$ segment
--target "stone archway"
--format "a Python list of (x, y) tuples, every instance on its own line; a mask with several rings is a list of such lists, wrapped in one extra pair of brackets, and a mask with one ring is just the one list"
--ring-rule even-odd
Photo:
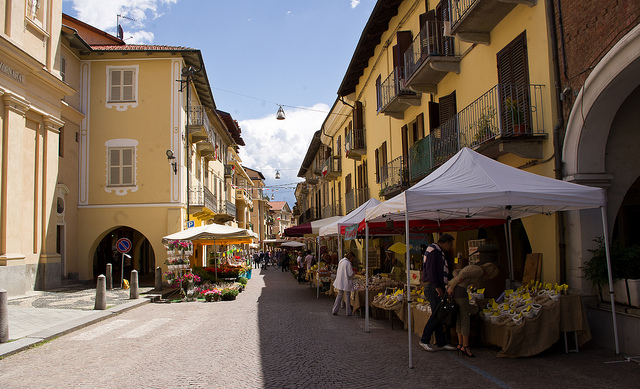
[[(567, 181), (606, 188), (607, 194), (606, 217), (609, 239), (621, 206), (629, 189), (640, 175), (640, 164), (633, 163), (637, 157), (636, 145), (640, 143), (640, 131), (637, 131), (640, 121), (640, 115), (637, 108), (640, 103), (640, 24), (622, 38), (602, 59), (590, 74), (578, 95), (569, 117), (563, 150), (564, 174)], [(590, 256), (588, 249), (594, 246), (593, 238), (604, 235), (601, 210), (567, 211), (567, 273), (569, 284), (586, 292), (592, 289), (582, 278), (582, 265)]]
[[(153, 286), (155, 279), (155, 254), (149, 240), (140, 232), (130, 227), (120, 226), (106, 232), (96, 243), (93, 255), (93, 278), (95, 282), (99, 274), (105, 274), (107, 263), (112, 263), (113, 279), (113, 286), (120, 285), (121, 272), (124, 270), (124, 279), (130, 279), (130, 271), (136, 269), (139, 274), (139, 281), (141, 286)], [(121, 238), (128, 238), (132, 243), (132, 249), (128, 254), (132, 256), (131, 261), (125, 261), (123, 270), (122, 267), (122, 256), (116, 249), (116, 242)]]

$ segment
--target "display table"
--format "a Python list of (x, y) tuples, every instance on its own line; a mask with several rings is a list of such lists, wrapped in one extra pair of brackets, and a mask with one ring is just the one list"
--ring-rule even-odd
[(412, 326), (413, 332), (421, 336), (424, 330), (424, 328), (431, 315), (428, 311), (423, 311), (412, 307), (411, 312), (412, 322)]
[(560, 332), (577, 331), (579, 342), (583, 340), (583, 344), (590, 339), (590, 334), (579, 295), (560, 296), (558, 302), (549, 301), (544, 304), (538, 316), (532, 319), (525, 319), (524, 323), (518, 326), (512, 325), (497, 326), (487, 321), (481, 321), (481, 334), (482, 342), (503, 348), (498, 354), (499, 357), (508, 357), (512, 358), (536, 355), (550, 347), (560, 339)]
[[(406, 301), (403, 301), (402, 304), (398, 304), (391, 308), (385, 306), (380, 304), (378, 304), (372, 301), (371, 306), (387, 311), (388, 311), (391, 316), (394, 312), (398, 318), (402, 321), (404, 325), (404, 329), (407, 329), (407, 316)], [(392, 317), (389, 318), (392, 320)]]

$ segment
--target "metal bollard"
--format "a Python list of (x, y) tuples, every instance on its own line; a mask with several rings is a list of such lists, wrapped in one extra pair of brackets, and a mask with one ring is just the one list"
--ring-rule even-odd
[(109, 290), (113, 289), (113, 284), (112, 269), (112, 265), (111, 263), (107, 263), (106, 268), (106, 289)]
[(0, 289), (0, 343), (4, 343), (8, 342), (9, 338), (8, 308), (8, 300), (7, 291), (3, 289)]
[(139, 297), (139, 289), (138, 274), (137, 270), (133, 270), (131, 271), (130, 286), (130, 299), (138, 299)]
[(155, 272), (155, 282), (154, 289), (157, 291), (161, 291), (162, 289), (162, 271), (161, 267), (156, 267)]
[(95, 305), (94, 310), (106, 310), (106, 279), (105, 275), (99, 275), (98, 277), (96, 289)]

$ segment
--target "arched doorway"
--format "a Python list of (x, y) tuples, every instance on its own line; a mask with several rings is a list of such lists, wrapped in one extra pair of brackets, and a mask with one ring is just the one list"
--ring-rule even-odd
[[(149, 240), (140, 232), (132, 228), (123, 226), (114, 229), (106, 233), (97, 245), (93, 258), (93, 277), (95, 282), (100, 274), (105, 274), (107, 262), (112, 264), (113, 280), (113, 286), (120, 285), (121, 273), (124, 270), (124, 278), (129, 280), (131, 270), (138, 270), (139, 282), (140, 286), (154, 286), (155, 280), (155, 255)], [(132, 250), (128, 253), (132, 258), (129, 260), (124, 257), (124, 269), (122, 267), (122, 255), (116, 250), (116, 242), (121, 238), (128, 238), (132, 243)]]
[[(640, 113), (637, 108), (640, 103), (640, 80), (637, 76), (640, 72), (640, 26), (637, 26), (619, 41), (600, 61), (587, 78), (575, 101), (568, 121), (562, 155), (566, 181), (606, 188), (606, 215), (609, 237), (615, 232), (617, 236), (623, 237), (630, 234), (629, 226), (618, 221), (631, 218), (632, 207), (628, 207), (630, 191), (640, 174), (640, 166), (634, 162), (637, 157), (637, 145), (640, 141), (640, 134), (637, 130)], [(574, 227), (565, 231), (567, 244), (567, 269), (568, 283), (585, 291), (591, 291), (592, 287), (582, 275), (583, 263), (592, 256), (587, 250), (595, 247), (594, 238), (604, 236), (600, 210), (566, 212), (565, 224)]]

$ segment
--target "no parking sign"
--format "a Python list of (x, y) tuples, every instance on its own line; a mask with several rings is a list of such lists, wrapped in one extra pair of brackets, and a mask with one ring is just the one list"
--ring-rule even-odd
[(128, 252), (131, 248), (132, 244), (130, 240), (126, 238), (122, 238), (117, 241), (116, 245), (117, 251), (123, 254)]

